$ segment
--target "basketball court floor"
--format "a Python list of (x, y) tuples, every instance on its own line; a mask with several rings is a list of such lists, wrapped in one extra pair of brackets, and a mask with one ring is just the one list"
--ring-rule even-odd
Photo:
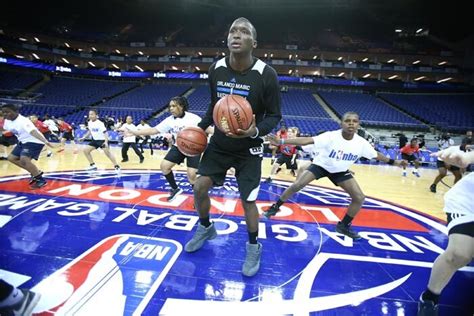
[[(0, 161), (0, 276), (14, 285), (33, 289), (43, 295), (35, 312), (40, 315), (281, 315), (416, 315), (417, 300), (427, 284), (432, 263), (448, 244), (442, 196), (449, 189), (441, 183), (435, 195), (427, 189), (438, 172), (434, 169), (421, 169), (421, 179), (411, 175), (402, 178), (400, 168), (384, 165), (355, 165), (352, 169), (367, 198), (362, 210), (352, 225), (364, 237), (359, 241), (354, 241), (335, 232), (335, 223), (343, 216), (349, 197), (326, 179), (315, 182), (293, 197), (273, 219), (261, 218), (259, 236), (263, 249), (260, 272), (251, 279), (240, 274), (247, 237), (242, 207), (239, 202), (235, 179), (229, 176), (223, 187), (213, 189), (210, 193), (212, 201), (212, 218), (220, 235), (195, 253), (185, 253), (182, 246), (192, 237), (198, 218), (193, 208), (193, 194), (184, 172), (176, 172), (176, 178), (185, 192), (171, 202), (166, 201), (169, 188), (158, 168), (164, 152), (151, 156), (146, 150), (144, 163), (140, 164), (133, 152), (129, 152), (130, 161), (122, 164), (122, 174), (117, 177), (110, 162), (101, 152), (92, 152), (100, 171), (91, 174), (84, 171), (88, 164), (82, 152), (75, 155), (69, 146), (65, 152), (41, 157), (38, 164), (45, 173), (49, 184), (38, 190), (29, 190), (27, 174), (6, 161)], [(456, 273), (442, 295), (440, 315), (473, 315), (474, 268), (472, 264)], [(284, 169), (270, 185), (262, 181), (270, 172), (270, 161), (266, 158), (260, 192), (257, 203), (260, 210), (272, 204), (294, 179)], [(112, 149), (119, 161), (119, 147)], [(444, 181), (450, 186), (453, 180), (451, 175)]]

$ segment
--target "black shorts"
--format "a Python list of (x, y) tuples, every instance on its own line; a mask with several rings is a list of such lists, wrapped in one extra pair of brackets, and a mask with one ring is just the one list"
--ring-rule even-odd
[(104, 146), (105, 140), (91, 140), (90, 142), (89, 140), (88, 146), (90, 146), (96, 148), (96, 149), (101, 148), (105, 148), (105, 144)]
[(23, 143), (19, 142), (16, 146), (11, 153), (11, 155), (18, 157), (24, 156), (29, 157), (32, 159), (38, 160), (39, 157), (42, 150), (43, 150), (44, 144), (34, 143), (29, 142), (25, 143)]
[(18, 139), (17, 138), (15, 135), (10, 136), (6, 136), (2, 135), (1, 137), (0, 135), (0, 145), (7, 147), (14, 145), (18, 143)]
[(233, 153), (221, 150), (214, 145), (209, 144), (203, 156), (199, 166), (198, 174), (202, 176), (206, 176), (211, 178), (215, 186), (222, 186), (226, 176), (227, 170), (233, 166), (235, 169), (235, 175), (238, 185), (241, 199), (248, 202), (252, 202), (257, 199), (261, 178), (261, 169), (263, 148), (254, 155), (246, 154)]
[(316, 179), (321, 179), (319, 178), (327, 177), (336, 185), (345, 181), (353, 178), (352, 174), (349, 170), (342, 172), (331, 173), (325, 169), (315, 164), (312, 164), (306, 169), (314, 174)]
[(291, 162), (292, 158), (292, 156), (289, 156), (282, 154), (277, 158), (276, 163), (280, 165), (286, 164), (286, 168), (292, 170), (296, 170), (297, 168), (296, 159), (294, 163)]
[[(467, 222), (461, 223), (451, 227), (448, 232), (448, 235), (455, 234), (459, 234), (466, 235), (472, 237), (474, 237), (474, 221), (469, 221), (471, 222)], [(460, 218), (464, 215), (458, 214), (447, 213), (447, 216), (448, 228), (450, 223), (454, 220), (458, 218)]]
[(445, 168), (451, 171), (456, 171), (460, 170), (460, 168), (456, 166), (452, 165), (449, 165), (449, 168), (446, 168), (446, 165), (444, 161), (437, 160), (437, 166), (438, 170), (440, 168)]
[(65, 139), (69, 141), (73, 141), (74, 140), (74, 136), (72, 131), (70, 132), (63, 132), (61, 136), (62, 139)]
[(409, 154), (402, 153), (402, 159), (407, 160), (409, 162), (415, 161), (419, 159), (414, 155), (407, 155)]
[(186, 158), (186, 164), (188, 168), (191, 168), (198, 169), (201, 156), (202, 155), (194, 156), (187, 156), (180, 152), (177, 147), (173, 145), (168, 152), (164, 158), (164, 159), (177, 164), (181, 164)]

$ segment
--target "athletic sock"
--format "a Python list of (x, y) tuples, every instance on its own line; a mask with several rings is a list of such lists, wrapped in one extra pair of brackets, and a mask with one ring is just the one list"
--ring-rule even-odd
[(432, 291), (427, 288), (423, 293), (422, 296), (422, 300), (425, 301), (432, 301), (436, 305), (438, 304), (440, 295), (438, 294), (433, 293)]
[(255, 232), (248, 232), (249, 242), (251, 244), (257, 244), (258, 230)]
[(277, 206), (280, 207), (285, 203), (285, 202), (280, 199), (278, 199), (278, 201), (276, 203)]
[(210, 219), (209, 215), (208, 217), (202, 218), (199, 219), (201, 225), (207, 228), (208, 227), (211, 225)]
[(176, 184), (173, 172), (171, 172), (166, 175), (165, 176), (166, 179), (172, 188), (174, 190), (178, 188), (177, 184)]
[(345, 215), (341, 222), (346, 226), (349, 226), (351, 223), (353, 219), (354, 218), (348, 215)]

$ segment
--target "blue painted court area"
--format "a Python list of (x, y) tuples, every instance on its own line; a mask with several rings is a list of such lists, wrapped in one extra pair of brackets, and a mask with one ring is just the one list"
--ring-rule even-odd
[[(415, 315), (418, 297), (427, 285), (432, 263), (447, 245), (446, 225), (416, 211), (371, 198), (367, 199), (353, 226), (364, 238), (356, 242), (335, 232), (335, 225), (349, 203), (347, 195), (335, 189), (309, 186), (299, 193), (271, 221), (261, 217), (259, 239), (263, 246), (261, 270), (251, 279), (241, 274), (247, 232), (234, 178), (228, 178), (224, 186), (211, 191), (213, 219), (220, 235), (195, 253), (185, 253), (182, 246), (192, 237), (198, 218), (193, 208), (192, 190), (184, 174), (178, 173), (176, 178), (184, 192), (171, 202), (167, 202), (169, 187), (159, 171), (127, 170), (118, 178), (111, 170), (90, 174), (83, 172), (48, 173), (48, 185), (39, 190), (29, 190), (27, 177), (5, 177), (0, 179), (0, 273), (4, 279), (17, 286), (31, 288), (43, 296), (35, 311), (39, 315), (66, 314), (89, 315), (156, 315), (160, 314), (253, 315), (287, 314), (306, 315)], [(440, 315), (472, 315), (474, 310), (472, 295), (474, 280), (473, 264), (457, 272), (442, 294)], [(275, 180), (270, 186), (262, 182), (257, 204), (260, 210), (270, 205), (290, 183)]]

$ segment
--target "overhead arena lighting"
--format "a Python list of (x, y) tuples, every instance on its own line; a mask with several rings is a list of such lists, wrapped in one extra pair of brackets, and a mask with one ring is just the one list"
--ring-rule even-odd
[(267, 58), (268, 54), (266, 53), (265, 52), (264, 57)]
[(288, 59), (292, 59), (292, 56), (294, 55), (290, 54), (289, 55)]
[(5, 50), (4, 52), (3, 48), (0, 47), (0, 53), (5, 53)]
[(25, 42), (27, 41), (27, 39), (22, 37), (19, 37), (19, 40)]
[(70, 45), (66, 42), (65, 41), (64, 45), (69, 48), (70, 48)]
[(110, 65), (117, 69), (121, 69), (115, 64), (112, 64)]
[(69, 61), (65, 58), (61, 58), (65, 63), (69, 64)]
[(34, 40), (38, 43), (41, 41), (36, 37), (34, 37)]
[(40, 58), (36, 53), (32, 53), (32, 56), (36, 59), (40, 59)]
[(194, 68), (198, 71), (200, 71), (200, 68), (197, 66)]
[(320, 72), (319, 71), (316, 71), (315, 70), (314, 75), (319, 76), (320, 74)]
[(445, 65), (447, 62), (448, 61), (443, 61), (437, 64), (440, 66)]
[(116, 49), (115, 51), (117, 54), (121, 54), (120, 50)]
[(273, 58), (273, 53), (272, 54), (271, 52), (270, 57)]
[(341, 56), (340, 57), (339, 56), (337, 60), (340, 61), (344, 58)]
[(180, 56), (180, 52), (176, 51), (175, 54), (178, 56)]
[(93, 62), (90, 61), (87, 63), (93, 67), (97, 67), (96, 66)]
[(413, 65), (415, 65), (421, 62), (419, 61), (421, 60), (417, 60), (413, 62)]
[(95, 52), (97, 51), (95, 47), (91, 47), (91, 50)]
[(138, 51), (139, 55), (143, 55), (145, 54), (141, 51)]
[(179, 69), (175, 66), (170, 67), (173, 69), (171, 70), (177, 70)]
[(20, 55), (16, 55), (14, 56), (20, 59), (24, 59), (24, 56)]
[(293, 70), (291, 68), (288, 72), (288, 74), (292, 74)]
[(367, 57), (362, 60), (364, 62), (368, 61), (368, 57)]
[(202, 52), (198, 52), (198, 55), (201, 56), (202, 56)]
[(391, 59), (387, 61), (387, 63), (391, 63), (394, 62), (394, 59)]
[(337, 75), (340, 77), (344, 76), (345, 72), (342, 72)]
[(451, 77), (447, 77), (449, 78), (445, 78), (437, 81), (437, 83), (441, 83), (454, 79)]
[(397, 78), (399, 76), (397, 75), (392, 75), (392, 76), (387, 79), (391, 79), (390, 80)]
[(142, 72), (144, 72), (144, 70), (140, 67), (138, 65), (134, 65), (136, 66), (134, 67)]
[(402, 29), (395, 29), (396, 34), (397, 33), (401, 33), (402, 31)]
[(363, 78), (367, 78), (371, 76), (371, 75), (369, 72), (367, 75), (366, 73), (363, 77)]
[(313, 56), (313, 60), (317, 59), (317, 57), (319, 56), (315, 55)]
[(420, 28), (416, 31), (416, 34), (418, 34), (422, 32), (423, 30), (424, 29)]
[(418, 81), (427, 78), (425, 76), (422, 76), (415, 78), (414, 81)]

